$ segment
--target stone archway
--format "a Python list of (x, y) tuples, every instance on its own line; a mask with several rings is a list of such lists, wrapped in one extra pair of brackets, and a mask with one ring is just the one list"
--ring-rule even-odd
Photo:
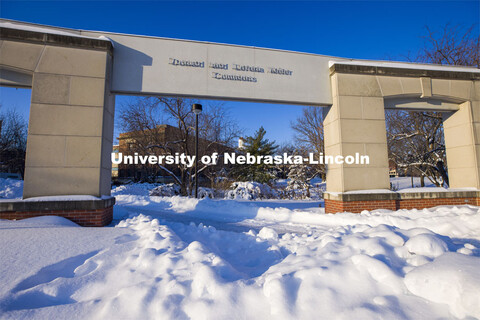
[[(330, 67), (333, 102), (332, 106), (326, 110), (325, 121), (325, 153), (345, 155), (360, 151), (370, 156), (370, 165), (329, 165), (327, 172), (327, 184), (326, 207), (327, 213), (346, 210), (359, 212), (364, 209), (384, 208), (395, 209), (401, 207), (398, 202), (402, 199), (402, 194), (386, 194), (380, 196), (382, 190), (389, 190), (388, 163), (384, 108), (414, 108), (418, 110), (447, 111), (444, 121), (444, 128), (451, 184), (451, 188), (480, 188), (480, 76), (470, 73), (357, 65), (337, 63)], [(416, 200), (415, 205), (424, 207), (441, 204), (445, 197), (458, 200), (449, 200), (448, 204), (478, 203), (478, 191), (464, 191), (457, 194), (431, 195), (403, 196), (404, 199)], [(425, 198), (438, 199), (430, 204)]]
[[(42, 196), (58, 196), (54, 199), (36, 202), (15, 201), (0, 203), (0, 217), (17, 219), (46, 214), (52, 214), (64, 216), (82, 225), (102, 226), (111, 222), (114, 199), (110, 197), (111, 162), (110, 155), (113, 138), (113, 121), (114, 97), (110, 91), (111, 64), (113, 47), (110, 41), (83, 37), (75, 37), (59, 33), (49, 33), (27, 30), (1, 28), (0, 57), (0, 85), (32, 88), (30, 115), (27, 143), (23, 199)], [(66, 200), (61, 195), (79, 195)]]

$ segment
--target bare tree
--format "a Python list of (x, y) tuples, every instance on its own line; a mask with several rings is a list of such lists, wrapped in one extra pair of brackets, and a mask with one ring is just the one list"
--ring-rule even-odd
[[(132, 132), (131, 151), (151, 155), (174, 155), (179, 152), (189, 156), (194, 155), (194, 133), (195, 118), (190, 106), (198, 101), (181, 98), (149, 97), (147, 98), (137, 98), (123, 107), (120, 113), (120, 124), (124, 131)], [(233, 143), (235, 137), (239, 135), (240, 131), (237, 126), (230, 118), (227, 110), (220, 105), (204, 105), (204, 109), (199, 118), (199, 134), (200, 138), (199, 149), (199, 157), (204, 154), (223, 151)], [(185, 164), (176, 165), (175, 170), (170, 169), (160, 163), (157, 168), (173, 178), (176, 183), (180, 185), (182, 195), (189, 195), (192, 189), (194, 178), (193, 167), (189, 167)], [(169, 128), (168, 134), (161, 130), (162, 124), (170, 124), (174, 128)], [(199, 175), (213, 165), (202, 165), (199, 169)], [(152, 175), (156, 174), (154, 169)]]
[[(302, 111), (302, 115), (290, 124), (295, 133), (294, 139), (297, 146), (297, 151), (308, 152), (314, 153), (316, 157), (324, 153), (324, 142), (323, 119), (322, 107), (304, 107)], [(308, 178), (308, 181), (316, 175), (321, 175), (323, 181), (325, 178), (325, 165), (312, 165), (313, 171), (313, 176)]]
[(437, 186), (448, 185), (448, 177), (445, 168), (446, 158), (441, 114), (433, 112), (408, 112), (404, 111), (388, 110), (386, 113), (387, 137), (389, 149), (389, 159), (395, 162), (398, 168), (411, 173), (416, 174), (421, 177), (422, 187), (424, 184), (424, 178), (427, 177), (431, 182)]
[(228, 108), (222, 103), (211, 104), (211, 103), (207, 106), (207, 110), (201, 114), (202, 125), (199, 129), (203, 138), (207, 140), (221, 143), (230, 147), (235, 147), (237, 143), (239, 135), (242, 133), (238, 125), (231, 115)]
[(16, 111), (12, 109), (0, 114), (0, 162), (1, 170), (14, 173), (19, 173), (23, 178), (25, 169), (25, 157), (27, 138), (27, 121)]
[(444, 65), (453, 65), (474, 66), (480, 69), (480, 36), (478, 33), (478, 26), (473, 25), (469, 28), (465, 29), (459, 26), (454, 26), (450, 24), (446, 24), (442, 29), (438, 31), (425, 27), (427, 34), (423, 37), (424, 41), (424, 45), (418, 53), (415, 60), (419, 62), (434, 63)]

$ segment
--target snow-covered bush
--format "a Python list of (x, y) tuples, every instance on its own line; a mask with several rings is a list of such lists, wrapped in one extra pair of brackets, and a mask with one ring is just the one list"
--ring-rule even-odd
[(207, 197), (212, 199), (215, 198), (214, 193), (215, 190), (210, 188), (203, 187), (199, 187), (198, 192), (199, 199), (200, 198), (207, 198)]
[(176, 184), (172, 183), (168, 184), (161, 185), (157, 187), (150, 191), (150, 196), (171, 196), (180, 195), (180, 186)]
[(322, 190), (325, 186), (321, 179), (316, 177), (312, 179), (309, 178), (308, 170), (310, 169), (307, 166), (299, 164), (290, 166), (286, 182), (286, 187), (284, 187), (284, 198), (289, 199), (306, 199), (317, 200), (322, 199), (324, 189)]
[(250, 200), (267, 199), (278, 198), (279, 196), (278, 192), (270, 187), (268, 185), (252, 181), (248, 182), (234, 182), (231, 187), (231, 190), (227, 191), (225, 195), (225, 199), (237, 199)]
[[(168, 197), (180, 195), (181, 191), (180, 186), (176, 184), (172, 183), (168, 184), (164, 184), (157, 187), (150, 191), (150, 196), (157, 196)], [(214, 198), (214, 189), (202, 187), (199, 187), (198, 192), (199, 198)], [(192, 195), (194, 194), (194, 190), (192, 190)]]
[(128, 183), (130, 184), (125, 184), (117, 186), (113, 186), (111, 191), (113, 196), (120, 195), (134, 195), (145, 196), (149, 195), (150, 191), (151, 190), (157, 187), (160, 184), (142, 183)]
[(325, 187), (324, 186), (322, 187), (310, 187), (310, 197), (308, 197), (312, 200), (319, 200), (323, 199), (323, 192), (325, 191)]
[(294, 190), (303, 189), (307, 190), (309, 187), (306, 169), (306, 165), (292, 165), (290, 168), (287, 176), (289, 180), (288, 181), (287, 190)]

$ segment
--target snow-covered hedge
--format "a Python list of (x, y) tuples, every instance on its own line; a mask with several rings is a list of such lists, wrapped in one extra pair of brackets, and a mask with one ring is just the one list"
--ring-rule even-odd
[(172, 183), (168, 184), (161, 185), (157, 187), (150, 191), (150, 196), (171, 196), (180, 195), (180, 186), (176, 184)]
[[(256, 182), (233, 182), (229, 190), (215, 189), (213, 188), (199, 187), (199, 198), (235, 199), (248, 200), (277, 199), (306, 199), (317, 200), (322, 198), (322, 189), (317, 187), (310, 186), (310, 197), (305, 196), (306, 189), (286, 190), (285, 185), (287, 184), (287, 180), (275, 184), (274, 187)], [(166, 184), (134, 183), (123, 185), (112, 187), (112, 196), (127, 195), (153, 196), (168, 197), (180, 195), (180, 186), (174, 183)], [(8, 184), (3, 181), (8, 179), (0, 179), (0, 186), (4, 186), (0, 193), (0, 198), (21, 198), (23, 182), (16, 180), (11, 180)]]
[(266, 199), (279, 198), (278, 192), (267, 185), (260, 183), (251, 181), (249, 182), (234, 182), (231, 187), (231, 189), (225, 193), (225, 199), (236, 199), (251, 200)]
[[(176, 184), (170, 183), (171, 184), (167, 184), (161, 185), (157, 187), (150, 191), (150, 196), (158, 196), (167, 197), (176, 196), (181, 194), (181, 190), (180, 186)], [(214, 198), (214, 190), (210, 188), (199, 187), (198, 194), (200, 199), (201, 198)]]
[(210, 188), (200, 187), (199, 188), (198, 192), (199, 198), (215, 198), (215, 190)]
[(126, 184), (112, 187), (112, 194), (113, 196), (122, 195), (133, 195), (146, 196), (150, 194), (150, 191), (158, 186), (158, 184), (144, 183), (128, 183), (130, 184)]

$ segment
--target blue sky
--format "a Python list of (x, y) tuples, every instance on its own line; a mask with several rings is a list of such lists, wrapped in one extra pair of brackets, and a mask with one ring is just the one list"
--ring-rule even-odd
[[(425, 34), (424, 27), (438, 29), (447, 23), (468, 27), (475, 23), (478, 32), (480, 24), (480, 1), (283, 1), (199, 1), (193, 2), (171, 1), (10, 1), (0, 0), (0, 17), (4, 18), (65, 27), (207, 41), (273, 48), (353, 58), (381, 60), (390, 59), (402, 60), (410, 52), (416, 52), (422, 45), (421, 36)], [(282, 143), (291, 140), (290, 121), (295, 119), (301, 112), (301, 107), (252, 103), (225, 102), (247, 135), (252, 134), (261, 124), (266, 128), (268, 137)], [(28, 117), (30, 90), (0, 88), (0, 102), (4, 108), (16, 108)], [(117, 97), (117, 105), (121, 104), (129, 97)]]

